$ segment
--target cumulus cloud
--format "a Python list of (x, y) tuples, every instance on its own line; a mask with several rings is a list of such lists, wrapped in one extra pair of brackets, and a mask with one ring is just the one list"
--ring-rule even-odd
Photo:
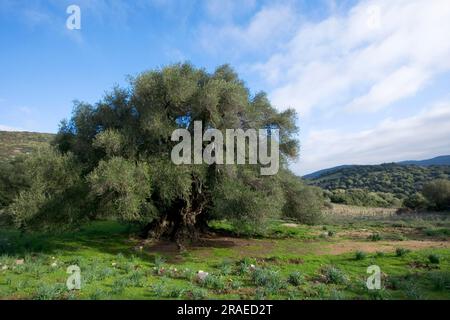
[(436, 0), (431, 3), (427, 0), (379, 0), (361, 2), (342, 15), (333, 15), (316, 23), (302, 23), (288, 43), (265, 61), (254, 65), (254, 69), (262, 75), (274, 88), (271, 93), (272, 100), (279, 107), (295, 107), (303, 116), (308, 115), (313, 108), (338, 108), (351, 112), (373, 112), (384, 108), (404, 98), (412, 96), (427, 86), (434, 77), (443, 72), (450, 70), (450, 42), (447, 37), (450, 26), (450, 2), (446, 0)]
[(450, 154), (450, 102), (436, 104), (424, 109), (416, 115), (398, 119), (387, 118), (371, 129), (355, 132), (349, 132), (334, 129), (326, 130), (311, 130), (303, 142), (300, 161), (294, 165), (294, 169), (302, 174), (325, 168), (343, 164), (377, 164), (385, 162), (413, 159), (421, 159), (432, 156)]

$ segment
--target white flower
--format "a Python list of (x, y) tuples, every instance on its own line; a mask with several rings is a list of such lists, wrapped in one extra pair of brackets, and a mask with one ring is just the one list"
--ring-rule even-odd
[(57, 263), (55, 262), (54, 261), (51, 265), (51, 267), (57, 267)]

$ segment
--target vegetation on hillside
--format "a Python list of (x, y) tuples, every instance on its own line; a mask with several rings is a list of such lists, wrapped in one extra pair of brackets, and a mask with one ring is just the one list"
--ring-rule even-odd
[(28, 154), (35, 150), (39, 147), (48, 145), (51, 142), (55, 135), (46, 133), (26, 132), (14, 132), (0, 131), (0, 162), (10, 160), (15, 157), (19, 155)]
[(391, 193), (401, 200), (416, 193), (421, 191), (426, 183), (436, 179), (450, 179), (450, 166), (435, 166), (423, 167), (412, 165), (386, 164), (381, 165), (371, 165), (344, 167), (330, 173), (325, 173), (317, 178), (307, 180), (310, 184), (315, 185), (327, 190), (332, 190), (343, 189), (347, 190), (352, 189), (364, 189), (372, 192)]

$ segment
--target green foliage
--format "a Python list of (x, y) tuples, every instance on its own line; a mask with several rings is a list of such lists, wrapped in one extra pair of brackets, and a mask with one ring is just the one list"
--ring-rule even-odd
[(361, 251), (356, 251), (355, 256), (355, 260), (364, 260), (366, 257), (367, 256), (365, 252)]
[(54, 134), (43, 133), (27, 132), (14, 132), (0, 131), (0, 162), (7, 162), (12, 160), (18, 156), (27, 154), (31, 153), (35, 151), (40, 147), (44, 147), (51, 143), (55, 136)]
[(429, 206), (434, 209), (439, 210), (443, 210), (450, 209), (450, 180), (441, 179), (437, 179), (424, 185), (422, 192), (424, 196), (427, 200), (429, 202)]
[(320, 222), (322, 218), (322, 211), (324, 204), (323, 192), (319, 188), (307, 186), (300, 181), (297, 177), (291, 175), (284, 178), (283, 185), (286, 197), (286, 201), (283, 207), (283, 215), (300, 223), (309, 224), (316, 224)]
[(298, 286), (304, 282), (304, 277), (302, 273), (297, 271), (290, 273), (288, 277), (288, 283), (289, 283), (294, 286)]
[(406, 208), (409, 208), (415, 210), (423, 210), (427, 208), (428, 207), (428, 203), (425, 197), (420, 193), (415, 193), (404, 199), (403, 204)]
[(251, 277), (252, 281), (256, 286), (263, 287), (273, 292), (278, 290), (284, 288), (286, 284), (281, 277), (278, 272), (274, 271), (275, 270), (261, 268), (257, 268), (251, 272)]
[(81, 168), (71, 153), (62, 154), (49, 147), (40, 149), (24, 160), (24, 175), (30, 186), (23, 189), (8, 208), (8, 212), (17, 226), (24, 229), (28, 227), (38, 226), (48, 229), (79, 223), (85, 220), (87, 207), (86, 194), (87, 189), (80, 177)]
[(331, 202), (336, 203), (350, 205), (372, 207), (394, 207), (399, 205), (400, 203), (399, 199), (395, 198), (391, 193), (376, 192), (372, 192), (364, 189), (337, 189), (325, 193), (326, 196), (328, 196)]
[[(71, 119), (63, 121), (50, 149), (44, 153), (40, 152), (26, 160), (28, 186), (21, 191), (10, 207), (14, 221), (23, 228), (38, 226), (54, 226), (56, 221), (68, 226), (76, 222), (106, 217), (141, 223), (154, 222), (154, 236), (169, 235), (177, 240), (194, 235), (193, 229), (202, 227), (212, 218), (227, 219), (243, 233), (252, 233), (263, 229), (268, 219), (279, 216), (282, 210), (289, 211), (297, 220), (312, 224), (318, 214), (319, 191), (295, 184), (286, 189), (282, 179), (291, 175), (287, 168), (287, 162), (298, 155), (296, 116), (293, 110), (278, 112), (262, 92), (252, 96), (238, 76), (229, 66), (220, 66), (212, 74), (188, 64), (175, 64), (160, 69), (144, 72), (132, 79), (128, 88), (114, 88), (100, 101), (93, 105), (76, 101)], [(273, 176), (260, 176), (261, 164), (251, 165), (218, 164), (208, 165), (176, 165), (169, 160), (172, 149), (177, 142), (170, 140), (174, 129), (185, 128), (193, 135), (193, 121), (202, 121), (203, 128), (215, 128), (223, 132), (227, 129), (279, 129), (280, 171), (286, 173)], [(2, 196), (4, 203), (9, 204), (11, 195)]]
[(321, 272), (325, 283), (338, 284), (343, 284), (347, 282), (347, 278), (345, 274), (338, 268), (334, 266), (327, 266), (323, 268)]
[(397, 257), (402, 257), (409, 253), (410, 251), (409, 249), (401, 248), (397, 248), (395, 252), (395, 253)]
[(372, 241), (377, 242), (375, 241), (380, 241), (382, 238), (380, 234), (378, 233), (374, 233), (370, 235), (369, 238)]
[(153, 208), (146, 200), (151, 191), (150, 174), (148, 164), (141, 162), (133, 162), (120, 157), (114, 157), (106, 161), (102, 160), (96, 168), (88, 175), (87, 179), (91, 188), (91, 192), (94, 196), (99, 198), (99, 209), (105, 216), (110, 215), (117, 216), (126, 221), (150, 221), (154, 214)]
[(440, 262), (440, 256), (436, 254), (431, 254), (428, 257), (428, 261), (429, 259), (430, 263), (435, 264), (439, 264)]
[[(392, 163), (377, 165), (358, 165), (341, 168), (323, 173), (317, 177), (312, 178), (307, 180), (312, 184), (331, 191), (339, 189), (349, 190), (350, 189), (362, 189), (377, 193), (381, 198), (379, 193), (390, 193), (399, 199), (403, 199), (416, 193), (421, 191), (425, 184), (439, 177), (450, 178), (450, 166), (441, 165), (439, 166), (431, 166), (425, 167), (413, 165), (403, 165)], [(383, 199), (389, 203), (393, 200)], [(393, 199), (395, 207), (396, 199)]]

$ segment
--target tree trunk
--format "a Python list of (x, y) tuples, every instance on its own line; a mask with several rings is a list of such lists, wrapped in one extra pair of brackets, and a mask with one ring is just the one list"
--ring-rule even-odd
[(182, 199), (180, 199), (173, 204), (172, 207), (165, 212), (159, 217), (144, 227), (143, 232), (143, 237), (157, 239), (165, 238), (176, 242), (180, 250), (183, 250), (186, 242), (193, 242), (198, 240), (201, 234), (208, 232), (206, 203), (208, 203), (206, 194), (202, 193), (201, 186), (194, 183), (191, 198), (188, 202)]

